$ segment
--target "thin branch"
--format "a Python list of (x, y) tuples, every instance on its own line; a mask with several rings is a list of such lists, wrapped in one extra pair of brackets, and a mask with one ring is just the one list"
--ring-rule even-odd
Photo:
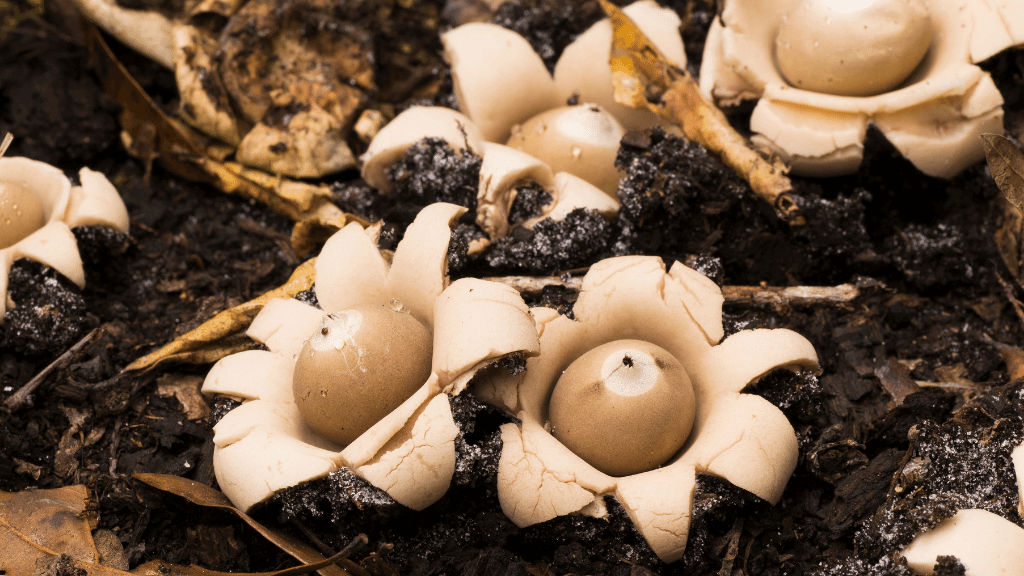
[(45, 379), (57, 369), (63, 368), (71, 363), (81, 351), (100, 338), (106, 331), (105, 324), (94, 329), (88, 334), (41, 371), (4, 402), (4, 407), (13, 412), (29, 404), (29, 398)]
[[(860, 296), (861, 290), (856, 286), (849, 283), (830, 287), (808, 286), (782, 287), (750, 286), (724, 286), (722, 290), (726, 304), (756, 306), (793, 306), (842, 305), (850, 303)], [(572, 290), (581, 290), (583, 278), (573, 277), (566, 279), (555, 276), (544, 277), (522, 276), (487, 277), (486, 280), (502, 283), (514, 288), (524, 295), (539, 296), (545, 287), (555, 286)]]

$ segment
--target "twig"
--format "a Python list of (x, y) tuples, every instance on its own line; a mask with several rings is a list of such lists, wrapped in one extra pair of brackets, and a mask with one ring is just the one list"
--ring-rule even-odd
[[(861, 290), (856, 286), (849, 283), (830, 287), (808, 286), (782, 287), (752, 286), (724, 286), (722, 290), (726, 304), (756, 306), (794, 306), (839, 305), (848, 304), (860, 296)], [(490, 277), (485, 279), (505, 284), (526, 295), (537, 296), (548, 286), (555, 286), (578, 291), (582, 286), (582, 279), (575, 277), (564, 279), (558, 277), (506, 276), (504, 277)]]
[(49, 375), (56, 370), (66, 366), (83, 350), (105, 334), (107, 328), (103, 325), (94, 329), (88, 334), (41, 371), (4, 402), (4, 407), (12, 413), (28, 404), (30, 396)]
[(2, 142), (0, 142), (0, 158), (2, 158), (13, 140), (13, 136), (9, 131), (5, 136)]
[(322, 561), (303, 566), (299, 566), (275, 572), (275, 576), (295, 576), (312, 572), (344, 560), (358, 549), (368, 543), (368, 537), (364, 534), (359, 534), (342, 550), (336, 554)]

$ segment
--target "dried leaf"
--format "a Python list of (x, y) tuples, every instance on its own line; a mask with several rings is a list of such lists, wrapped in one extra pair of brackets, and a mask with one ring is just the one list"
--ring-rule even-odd
[(1000, 219), (996, 230), (993, 235), (997, 249), (1005, 265), (1017, 282), (1021, 284), (1023, 267), (1022, 265), (1022, 256), (1024, 256), (1024, 213), (1013, 206), (1005, 197), (1000, 203)]
[[(178, 476), (146, 473), (132, 475), (136, 479), (156, 488), (182, 497), (197, 505), (221, 509), (235, 514), (272, 543), (298, 560), (308, 564), (320, 564), (328, 559), (308, 545), (289, 536), (264, 526), (233, 506), (224, 494), (208, 486)], [(318, 569), (323, 576), (344, 576), (349, 573), (334, 564)]]
[(88, 512), (89, 492), (84, 486), (67, 486), (59, 489), (33, 490), (10, 493), (0, 491), (0, 574), (26, 575), (34, 573), (37, 560), (65, 554), (80, 562), (95, 562), (99, 555), (93, 542), (91, 532), (96, 520), (93, 514)]
[(614, 31), (610, 60), (616, 101), (629, 106), (653, 110), (681, 127), (685, 136), (721, 157), (722, 161), (749, 182), (753, 191), (773, 206), (780, 217), (793, 224), (804, 223), (790, 194), (793, 186), (786, 174), (788, 168), (777, 158), (767, 160), (744, 138), (732, 128), (724, 114), (701, 94), (698, 84), (686, 70), (682, 70), (667, 61), (664, 57), (629, 17), (607, 0), (601, 0), (602, 7), (609, 16)]
[(920, 391), (918, 384), (911, 378), (909, 369), (894, 358), (889, 358), (888, 362), (875, 368), (874, 373), (879, 379), (885, 391), (889, 393), (895, 405), (900, 405), (907, 396), (913, 393)]
[(312, 287), (315, 277), (315, 257), (305, 262), (296, 269), (286, 283), (252, 300), (218, 314), (198, 327), (181, 336), (158, 350), (140, 358), (125, 368), (125, 372), (147, 370), (164, 361), (172, 359), (179, 361), (208, 363), (235, 352), (248, 348), (248, 344), (242, 347), (239, 338), (228, 338), (247, 327), (268, 301), (274, 298), (289, 298)]
[(1007, 199), (1019, 210), (1024, 212), (1024, 153), (1010, 140), (1004, 136), (996, 134), (982, 134), (981, 136), (989, 168), (997, 185)]
[(157, 379), (157, 395), (164, 397), (174, 397), (180, 402), (184, 410), (185, 417), (190, 420), (200, 420), (210, 415), (210, 410), (200, 390), (204, 380), (201, 376), (174, 374), (164, 374)]

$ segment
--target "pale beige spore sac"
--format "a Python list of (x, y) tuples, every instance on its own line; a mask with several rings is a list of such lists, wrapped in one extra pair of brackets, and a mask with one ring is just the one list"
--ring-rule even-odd
[(16, 182), (6, 182), (0, 181), (0, 249), (8, 248), (25, 238), (43, 226), (46, 222), (47, 216), (45, 207), (38, 196), (26, 187)]
[(871, 96), (891, 90), (905, 81), (922, 61), (931, 44), (932, 28), (927, 4), (922, 0), (806, 0), (798, 3), (783, 16), (776, 39), (776, 58), (782, 76), (794, 87), (811, 91), (844, 96)]

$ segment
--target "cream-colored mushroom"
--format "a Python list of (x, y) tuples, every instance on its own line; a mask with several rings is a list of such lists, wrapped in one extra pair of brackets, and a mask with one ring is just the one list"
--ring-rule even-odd
[[(777, 502), (797, 462), (798, 446), (794, 430), (782, 412), (761, 397), (740, 393), (746, 385), (776, 367), (798, 367), (818, 371), (817, 356), (808, 340), (785, 329), (742, 331), (722, 340), (721, 291), (710, 279), (676, 262), (667, 273), (662, 260), (652, 257), (621, 257), (599, 261), (589, 270), (574, 309), (575, 321), (548, 308), (533, 308), (541, 336), (541, 355), (527, 360), (527, 370), (519, 377), (492, 376), (474, 384), (477, 396), (515, 413), (522, 423), (502, 426), (503, 450), (498, 469), (498, 493), (503, 512), (519, 526), (527, 526), (571, 513), (600, 513), (599, 502), (605, 494), (614, 494), (652, 549), (667, 563), (679, 559), (685, 550), (697, 470), (720, 476), (770, 502)], [(602, 472), (546, 430), (551, 396), (563, 371), (576, 359), (605, 343), (621, 340), (641, 340), (664, 349), (681, 364), (694, 388), (694, 424), (682, 450), (662, 466), (618, 478)]]
[(513, 128), (507, 145), (525, 152), (545, 162), (556, 172), (567, 172), (587, 180), (611, 196), (615, 196), (619, 181), (625, 174), (613, 165), (619, 149), (620, 141), (626, 130), (612, 115), (596, 104), (582, 104), (577, 106), (559, 107), (542, 113)]
[(939, 523), (934, 529), (919, 535), (901, 552), (911, 568), (918, 574), (932, 575), (938, 556), (956, 556), (965, 567), (967, 576), (1018, 576), (1024, 563), (1024, 529), (994, 513), (980, 509), (966, 509), (958, 511), (953, 517)]
[(89, 225), (110, 227), (121, 232), (128, 232), (129, 220), (127, 210), (117, 191), (104, 175), (84, 168), (79, 173), (81, 185), (73, 187), (63, 172), (47, 164), (25, 158), (0, 158), (0, 323), (2, 323), (8, 303), (7, 288), (9, 268), (17, 258), (29, 258), (50, 266), (82, 288), (85, 284), (85, 273), (71, 227)]
[[(700, 81), (702, 90), (721, 104), (732, 105), (746, 99), (759, 98), (750, 121), (755, 141), (777, 152), (798, 174), (820, 176), (850, 173), (860, 165), (868, 123), (874, 123), (900, 152), (926, 174), (949, 178), (984, 157), (979, 135), (986, 132), (1002, 133), (1002, 97), (989, 76), (973, 63), (1015, 44), (1024, 44), (1024, 2), (966, 3), (955, 0), (928, 1), (930, 46), (920, 64), (891, 91), (869, 96), (842, 96), (797, 88), (788, 83), (775, 56), (776, 40), (786, 41), (788, 27), (780, 27), (788, 13), (799, 20), (804, 0), (765, 2), (757, 0), (727, 0), (719, 18), (712, 23), (705, 45)], [(885, 54), (898, 55), (907, 68), (924, 42), (917, 18), (904, 18), (909, 43), (903, 48), (885, 44), (893, 32), (877, 32)], [(840, 39), (834, 25), (853, 26), (849, 38), (870, 39), (872, 33), (846, 19), (834, 18), (829, 33)], [(842, 55), (866, 60), (889, 60), (866, 49), (858, 53), (850, 50)], [(843, 5), (871, 12), (872, 2), (848, 2)], [(868, 79), (860, 92), (880, 89)], [(834, 6), (825, 0), (814, 0), (811, 5)], [(819, 48), (833, 40), (821, 39)], [(890, 80), (903, 73), (889, 73)], [(889, 0), (877, 0), (882, 7)]]
[(694, 419), (694, 395), (692, 385), (683, 366), (666, 350), (648, 342), (637, 340), (616, 340), (591, 349), (571, 363), (560, 376), (552, 392), (549, 407), (552, 434), (568, 448), (599, 470), (612, 476), (625, 476), (651, 470), (664, 463), (681, 449), (689, 435)]
[(461, 110), (478, 125), (483, 136), (488, 141), (501, 142), (507, 139), (512, 126), (562, 103), (556, 94), (554, 81), (539, 56), (522, 36), (498, 25), (486, 23), (470, 23), (458, 27), (442, 35), (445, 56), (450, 65), (454, 89)]
[[(659, 116), (648, 110), (638, 110), (615, 101), (609, 57), (612, 35), (610, 21), (606, 18), (596, 23), (566, 47), (556, 64), (553, 75), (558, 97), (564, 104), (574, 93), (579, 95), (580, 101), (598, 103), (629, 129), (641, 130), (663, 122)], [(652, 0), (642, 0), (625, 7), (623, 11), (651, 41), (668, 60), (685, 69), (687, 61), (684, 47), (679, 30), (682, 23), (679, 17), (673, 10), (662, 7)]]
[(441, 138), (456, 150), (468, 149), (477, 155), (481, 154), (483, 137), (479, 128), (469, 117), (448, 108), (413, 106), (401, 113), (379, 131), (370, 144), (367, 150), (360, 158), (362, 165), (361, 172), (363, 179), (383, 193), (389, 193), (392, 187), (387, 176), (387, 169), (404, 155), (411, 146), (426, 137)]
[(295, 402), (305, 420), (315, 432), (338, 444), (347, 445), (400, 405), (416, 391), (430, 375), (432, 339), (428, 330), (397, 303), (390, 306), (375, 304), (360, 305), (326, 316), (318, 329), (305, 343), (296, 360), (293, 382)]
[[(505, 285), (467, 278), (449, 284), (444, 270), (452, 225), (466, 209), (448, 204), (434, 204), (422, 209), (389, 260), (379, 252), (372, 237), (357, 224), (350, 224), (329, 239), (317, 260), (315, 291), (322, 310), (295, 300), (272, 299), (254, 320), (246, 333), (269, 348), (229, 355), (212, 368), (203, 385), (204, 394), (220, 393), (243, 399), (244, 403), (227, 414), (215, 427), (214, 463), (219, 484), (234, 504), (245, 511), (283, 488), (345, 468), (385, 491), (400, 504), (419, 511), (446, 493), (455, 469), (455, 440), (459, 433), (452, 416), (447, 394), (458, 394), (478, 370), (508, 353), (536, 354), (539, 346), (534, 322), (517, 291)], [(345, 405), (324, 415), (314, 406), (312, 422), (302, 416), (305, 388)], [(395, 368), (407, 363), (414, 374), (424, 364), (427, 374), (412, 375), (395, 390)], [(332, 379), (317, 368), (319, 359), (333, 355), (340, 365)], [(326, 421), (351, 417), (363, 431), (350, 440), (349, 425)], [(409, 336), (417, 326), (427, 333), (427, 344)], [(387, 386), (392, 393), (381, 395), (379, 388)], [(376, 413), (376, 417), (364, 416), (366, 408)], [(377, 323), (368, 317), (383, 314)], [(340, 384), (351, 390), (336, 390)]]
[(811, 0), (798, 3), (782, 17), (775, 43), (776, 57), (781, 74), (792, 86), (810, 91), (849, 96), (870, 96), (893, 89), (907, 79), (923, 58), (932, 40), (932, 29), (927, 5), (921, 0)]

